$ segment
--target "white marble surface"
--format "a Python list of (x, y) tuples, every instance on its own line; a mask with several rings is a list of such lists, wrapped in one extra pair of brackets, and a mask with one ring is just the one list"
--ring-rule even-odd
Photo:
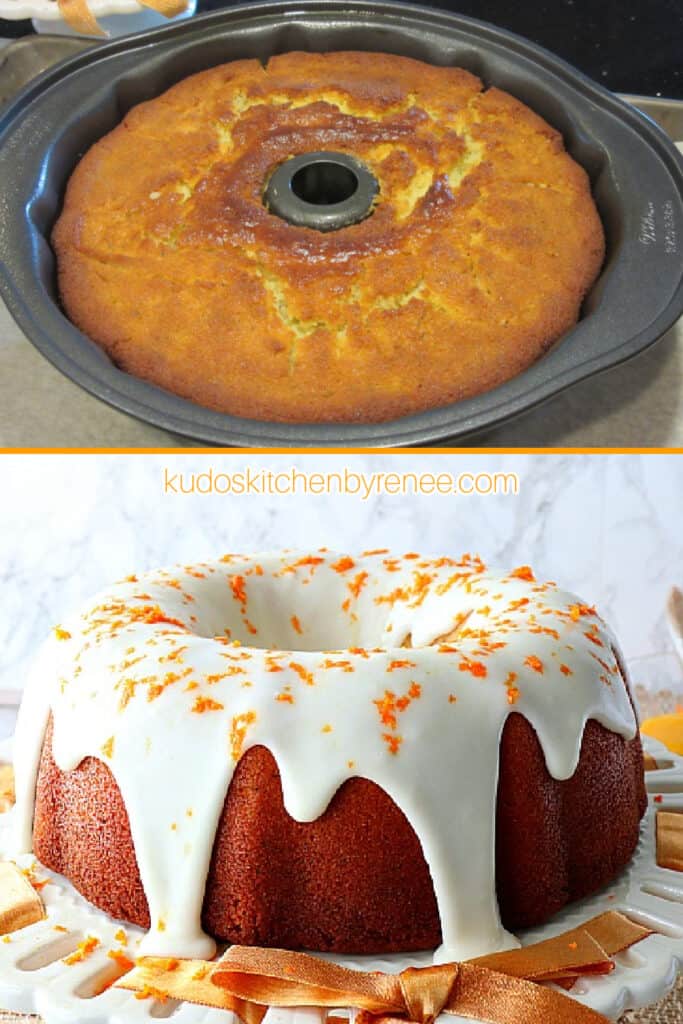
[[(177, 561), (201, 560), (227, 551), (324, 546), (351, 551), (377, 547), (451, 554), (469, 550), (505, 567), (531, 562), (539, 576), (555, 579), (598, 606), (620, 637), (637, 683), (683, 691), (683, 668), (674, 654), (663, 615), (667, 591), (673, 583), (683, 586), (683, 458), (673, 455), (423, 455), (292, 456), (206, 455), (191, 453), (170, 456), (102, 455), (4, 456), (0, 463), (0, 573), (3, 614), (0, 618), (0, 687), (22, 688), (27, 659), (47, 630), (97, 589), (129, 573)], [(520, 474), (519, 496), (379, 497), (363, 501), (355, 497), (163, 496), (162, 468), (189, 471), (239, 469), (248, 465), (256, 469), (297, 467), (311, 471), (349, 467), (358, 471), (511, 470)]]

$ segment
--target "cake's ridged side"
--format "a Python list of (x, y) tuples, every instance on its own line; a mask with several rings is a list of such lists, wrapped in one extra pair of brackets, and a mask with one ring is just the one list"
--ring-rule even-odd
[(37, 782), (33, 838), (35, 856), (46, 866), (65, 875), (88, 900), (118, 918), (149, 927), (147, 902), (141, 882), (131, 836), (128, 815), (120, 792), (108, 768), (100, 761), (92, 757), (85, 758), (74, 771), (64, 772), (56, 766), (52, 752), (53, 721), (51, 716), (42, 753)]
[[(381, 952), (435, 947), (441, 939), (438, 913), (429, 871), (413, 828), (391, 799), (374, 783), (355, 777), (341, 787), (322, 816), (312, 823), (296, 823), (284, 809), (277, 765), (266, 747), (253, 747), (243, 756), (232, 780), (218, 828), (202, 916), (207, 932), (231, 942), (347, 952)], [(626, 740), (593, 721), (587, 722), (578, 769), (570, 780), (556, 781), (548, 773), (536, 734), (524, 717), (512, 713), (502, 735), (497, 818), (497, 890), (504, 925), (513, 929), (541, 923), (564, 905), (601, 887), (627, 864), (635, 848), (646, 803), (640, 739)], [(123, 800), (107, 766), (88, 757), (73, 772), (60, 772), (52, 757), (52, 727), (49, 723), (38, 779), (34, 832), (34, 852), (45, 865), (66, 875), (86, 898), (112, 915), (149, 928), (149, 914), (139, 875)]]
[(501, 741), (501, 765), (497, 809), (497, 890), (503, 922), (514, 930), (539, 924), (570, 902), (582, 898), (606, 885), (630, 860), (638, 843), (640, 821), (647, 807), (640, 737), (627, 741), (592, 720), (586, 724), (579, 763), (573, 776), (565, 781), (554, 781), (547, 772), (541, 749), (532, 727), (517, 713), (508, 719)]

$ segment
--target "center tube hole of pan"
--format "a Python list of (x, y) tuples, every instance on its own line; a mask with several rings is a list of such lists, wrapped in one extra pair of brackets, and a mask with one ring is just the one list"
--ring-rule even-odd
[(357, 224), (372, 213), (379, 190), (379, 183), (368, 166), (349, 154), (332, 151), (320, 151), (300, 154), (289, 158), (277, 166), (266, 183), (263, 198), (264, 204), (270, 213), (292, 224), (324, 232), (336, 230)]
[(359, 185), (358, 177), (351, 168), (332, 161), (319, 161), (299, 168), (292, 177), (291, 182), (292, 191), (301, 201), (318, 206), (334, 205), (345, 201), (355, 195)]

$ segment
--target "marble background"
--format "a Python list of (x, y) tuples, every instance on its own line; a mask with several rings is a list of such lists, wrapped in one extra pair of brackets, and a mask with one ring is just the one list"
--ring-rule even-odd
[[(3, 613), (0, 617), (0, 688), (21, 689), (29, 656), (50, 627), (100, 587), (127, 574), (168, 563), (206, 559), (226, 551), (325, 546), (351, 551), (377, 547), (450, 554), (471, 550), (506, 568), (530, 562), (538, 576), (555, 579), (597, 605), (619, 636), (636, 682), (652, 689), (669, 688), (683, 692), (683, 667), (675, 655), (663, 613), (670, 585), (683, 585), (683, 458), (675, 455), (427, 455), (289, 455), (193, 454), (178, 455), (95, 455), (3, 456), (0, 466), (0, 573)], [(191, 471), (294, 466), (311, 470), (339, 469), (345, 466), (367, 472), (387, 470), (516, 471), (521, 478), (518, 496), (381, 497), (363, 501), (356, 497), (163, 496), (162, 469)]]

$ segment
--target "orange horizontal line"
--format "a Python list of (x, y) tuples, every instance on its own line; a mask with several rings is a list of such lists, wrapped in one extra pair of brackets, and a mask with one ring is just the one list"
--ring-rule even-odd
[(541, 448), (537, 447), (523, 448), (486, 447), (384, 448), (351, 447), (345, 448), (314, 447), (300, 448), (236, 448), (205, 447), (139, 448), (107, 448), (101, 447), (79, 448), (40, 447), (10, 448), (0, 447), (0, 455), (65, 454), (143, 455), (154, 454), (172, 455), (215, 454), (227, 455), (296, 454), (327, 454), (331, 455), (362, 454), (384, 455), (399, 454), (412, 455), (421, 454), (436, 455), (443, 454), (476, 455), (502, 454), (513, 455), (536, 454), (550, 455), (571, 454), (683, 454), (683, 448), (643, 447), (618, 448), (614, 447), (587, 448), (573, 447)]

